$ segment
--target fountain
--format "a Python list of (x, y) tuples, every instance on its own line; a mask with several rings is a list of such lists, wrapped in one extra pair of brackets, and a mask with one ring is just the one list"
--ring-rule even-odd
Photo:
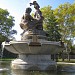
[(48, 41), (47, 38), (47, 34), (43, 29), (43, 22), (44, 16), (43, 18), (42, 13), (39, 8), (40, 8), (39, 4), (35, 1), (32, 3), (30, 3), (30, 5), (34, 5), (34, 7), (36, 11), (34, 17), (34, 18), (30, 15), (31, 11), (31, 8), (26, 8), (25, 15), (24, 14), (21, 20), (20, 26), (23, 30), (23, 33), (21, 35), (21, 41), (15, 41), (5, 42), (4, 48), (7, 48), (5, 49), (13, 53), (18, 54), (19, 57), (11, 61), (11, 67), (12, 69), (16, 69), (31, 70), (41, 70), (39, 71), (44, 70), (56, 70), (56, 62), (51, 59), (51, 54), (56, 54), (61, 51), (62, 51), (64, 47), (62, 46), (61, 42), (52, 41)]

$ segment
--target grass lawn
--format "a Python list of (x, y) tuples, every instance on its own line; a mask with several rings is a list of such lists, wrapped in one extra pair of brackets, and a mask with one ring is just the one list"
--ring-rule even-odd
[(58, 62), (64, 62), (75, 63), (75, 59), (70, 59), (70, 62), (68, 59), (64, 59), (64, 61), (61, 60), (63, 59), (58, 59)]
[(14, 59), (12, 58), (3, 58), (1, 59), (0, 57), (0, 61), (10, 61)]

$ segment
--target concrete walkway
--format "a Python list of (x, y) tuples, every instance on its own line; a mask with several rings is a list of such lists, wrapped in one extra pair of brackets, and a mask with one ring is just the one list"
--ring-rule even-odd
[(65, 62), (57, 62), (57, 64), (64, 64), (75, 65), (75, 63), (71, 63)]
[(75, 63), (62, 62), (57, 62), (57, 70), (60, 71), (73, 72), (75, 72)]

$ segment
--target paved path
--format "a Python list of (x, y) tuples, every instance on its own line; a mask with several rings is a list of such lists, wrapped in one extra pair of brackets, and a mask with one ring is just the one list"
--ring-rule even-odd
[(75, 65), (75, 63), (71, 63), (65, 62), (57, 62), (57, 64), (64, 64)]

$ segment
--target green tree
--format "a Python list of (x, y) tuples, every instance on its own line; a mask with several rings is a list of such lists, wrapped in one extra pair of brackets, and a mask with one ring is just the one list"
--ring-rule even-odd
[(59, 7), (54, 10), (54, 15), (56, 16), (57, 20), (57, 21), (59, 24), (61, 31), (60, 32), (62, 36), (61, 38), (66, 44), (67, 42), (67, 46), (68, 50), (67, 48), (68, 52), (67, 50), (68, 56), (69, 58), (69, 54), (72, 50), (72, 43), (75, 36), (75, 2), (74, 4), (66, 3), (65, 4), (61, 4)]
[(62, 32), (60, 32), (62, 36), (62, 40), (64, 41), (68, 40), (72, 41), (72, 40), (75, 36), (75, 2), (74, 4), (64, 3), (66, 4), (61, 5), (57, 8), (55, 9), (54, 13), (55, 17), (56, 15), (57, 21), (59, 24), (61, 31)]
[(51, 10), (51, 6), (46, 6), (48, 7), (41, 8), (42, 14), (43, 12), (44, 20), (44, 29), (49, 35), (49, 40), (54, 41), (59, 41), (61, 37), (60, 33), (59, 32), (60, 29), (59, 28), (58, 22), (57, 22), (52, 9)]
[(0, 42), (1, 42), (10, 37), (10, 35), (11, 37), (13, 33), (14, 34), (18, 32), (16, 30), (12, 30), (12, 27), (15, 25), (14, 22), (15, 21), (13, 16), (9, 15), (9, 12), (8, 11), (1, 8), (0, 9)]

